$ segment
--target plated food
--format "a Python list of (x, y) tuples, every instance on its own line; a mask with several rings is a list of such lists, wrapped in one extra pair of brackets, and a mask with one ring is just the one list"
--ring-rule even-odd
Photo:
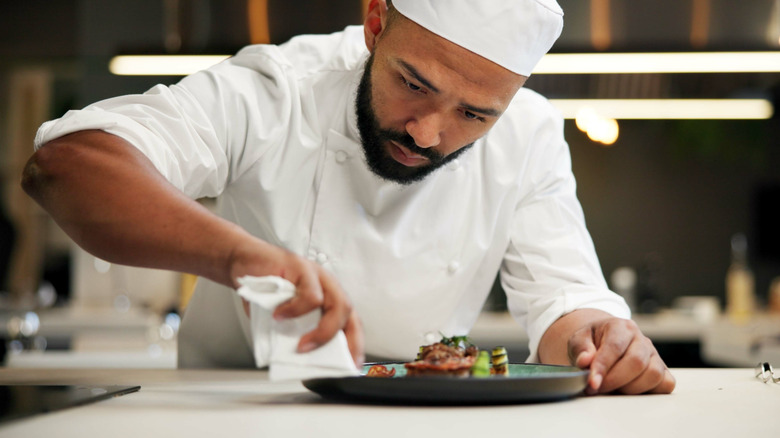
[[(490, 355), (487, 351), (481, 351), (464, 336), (456, 336), (454, 337), (443, 337), (441, 341), (433, 344), (420, 347), (417, 357), (414, 361), (405, 363), (406, 376), (490, 377), (492, 375), (508, 376), (508, 357), (505, 347), (495, 347)], [(365, 375), (369, 377), (395, 377), (395, 369), (389, 370), (383, 364), (376, 364), (371, 367)]]
[(390, 362), (365, 364), (362, 376), (312, 378), (302, 382), (305, 387), (327, 399), (343, 402), (426, 405), (456, 405), (471, 404), (478, 405), (539, 402), (546, 402), (574, 397), (581, 393), (586, 386), (589, 371), (570, 366), (534, 364), (510, 364), (505, 349), (501, 347), (480, 351), (472, 346), (466, 337), (444, 338), (437, 343), (420, 347), (418, 357), (409, 362)]

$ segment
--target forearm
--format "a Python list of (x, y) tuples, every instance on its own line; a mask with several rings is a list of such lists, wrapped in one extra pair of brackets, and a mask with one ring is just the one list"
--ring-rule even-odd
[(540, 340), (538, 351), (539, 358), (542, 363), (568, 365), (572, 365), (575, 358), (570, 358), (568, 344), (569, 340), (576, 331), (599, 320), (603, 320), (613, 317), (604, 311), (593, 309), (579, 309), (562, 316), (550, 326)]
[(142, 153), (121, 138), (99, 131), (83, 131), (54, 140), (40, 148), (27, 164), (23, 176), (22, 185), (25, 191), (43, 207), (75, 242), (96, 256), (115, 263), (188, 272), (207, 277), (224, 284), (231, 284), (228, 265), (234, 248), (238, 241), (251, 237), (237, 226), (216, 216), (169, 184)]

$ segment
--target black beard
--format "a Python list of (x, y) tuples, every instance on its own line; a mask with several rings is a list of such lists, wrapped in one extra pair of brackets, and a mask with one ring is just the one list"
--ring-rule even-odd
[[(373, 59), (373, 53), (368, 59), (357, 90), (356, 103), (357, 126), (367, 163), (372, 172), (383, 179), (406, 185), (422, 180), (433, 172), (454, 159), (472, 146), (473, 142), (454, 152), (445, 156), (430, 148), (422, 148), (417, 146), (413, 138), (409, 134), (381, 128), (374, 112), (371, 100), (371, 70)], [(426, 157), (431, 163), (418, 167), (408, 167), (394, 160), (384, 147), (389, 141), (393, 141), (407, 148), (413, 153)]]

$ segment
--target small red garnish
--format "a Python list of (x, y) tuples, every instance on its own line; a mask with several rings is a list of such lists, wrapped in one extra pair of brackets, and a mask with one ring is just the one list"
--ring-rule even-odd
[(367, 372), (366, 376), (371, 377), (393, 377), (396, 371), (394, 368), (389, 370), (383, 365), (373, 365)]

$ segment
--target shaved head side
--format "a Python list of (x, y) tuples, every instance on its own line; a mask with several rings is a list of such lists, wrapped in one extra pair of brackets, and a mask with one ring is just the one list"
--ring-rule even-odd
[(387, 16), (386, 27), (389, 31), (395, 21), (403, 17), (395, 8), (392, 4), (391, 0), (387, 0), (386, 3), (388, 8), (387, 12)]

